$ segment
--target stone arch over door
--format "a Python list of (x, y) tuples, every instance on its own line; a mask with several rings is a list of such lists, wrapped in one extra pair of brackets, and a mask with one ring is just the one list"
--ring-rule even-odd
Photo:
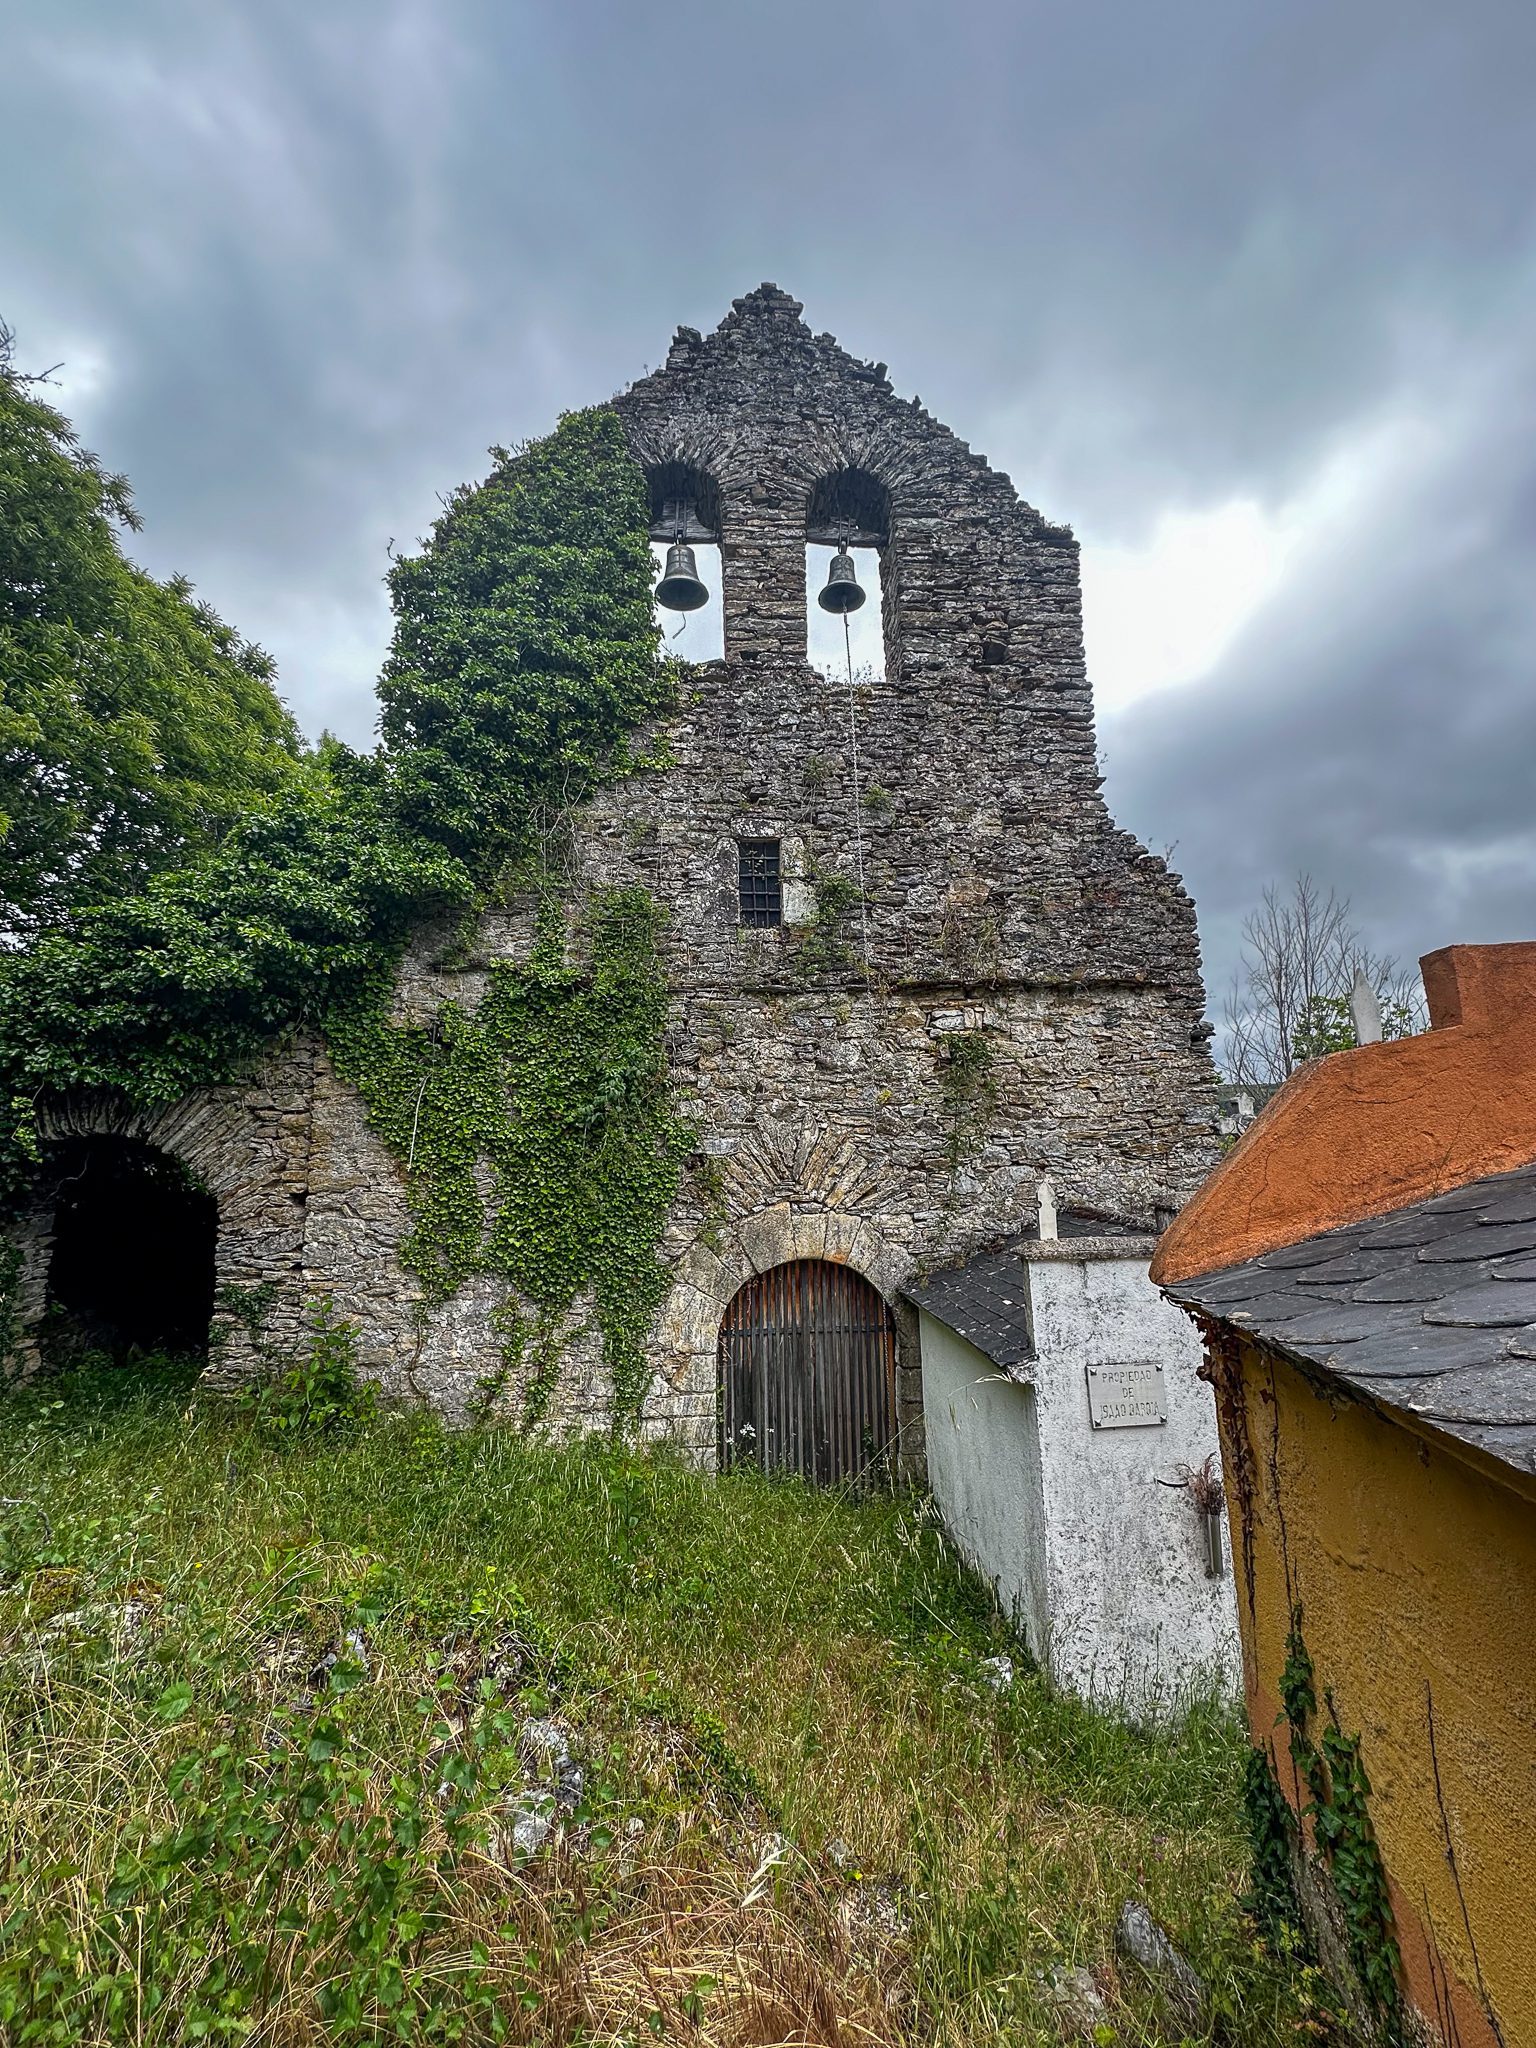
[(24, 1373), (40, 1363), (39, 1330), (48, 1303), (61, 1175), (97, 1141), (176, 1162), (193, 1188), (210, 1198), (216, 1211), (213, 1263), (214, 1299), (207, 1384), (235, 1384), (260, 1368), (263, 1348), (295, 1341), (303, 1320), (303, 1277), (311, 1060), (303, 1049), (269, 1058), (258, 1083), (202, 1090), (160, 1110), (143, 1110), (107, 1093), (79, 1093), (43, 1104), (37, 1120), (41, 1157), (31, 1202), (14, 1231), (20, 1255), (17, 1369)]
[(724, 1230), (714, 1246), (698, 1241), (684, 1254), (660, 1316), (653, 1354), (660, 1369), (645, 1406), (645, 1434), (683, 1441), (704, 1464), (715, 1465), (718, 1454), (718, 1348), (721, 1328), (731, 1302), (751, 1278), (793, 1261), (828, 1261), (850, 1267), (876, 1290), (893, 1314), (896, 1336), (896, 1468), (905, 1476), (921, 1476), (924, 1470), (920, 1372), (915, 1316), (900, 1294), (916, 1267), (911, 1256), (888, 1240), (874, 1222), (841, 1209), (784, 1200), (759, 1210)]

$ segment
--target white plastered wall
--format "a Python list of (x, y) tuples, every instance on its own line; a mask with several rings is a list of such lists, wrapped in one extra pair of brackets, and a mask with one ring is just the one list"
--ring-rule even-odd
[[(1008, 1379), (971, 1346), (925, 1312), (920, 1321), (930, 1485), (957, 1546), (993, 1585), (1035, 1655), (1061, 1687), (1139, 1715), (1167, 1710), (1212, 1687), (1236, 1692), (1240, 1652), (1229, 1558), (1220, 1578), (1206, 1577), (1200, 1520), (1177, 1478), (1218, 1449), (1211, 1390), (1196, 1376), (1201, 1354), (1194, 1330), (1148, 1281), (1146, 1250), (1125, 1257), (1110, 1240), (1067, 1240), (1031, 1247), (1024, 1257), (1036, 1355), (1024, 1385)], [(1168, 1420), (1156, 1426), (1094, 1430), (1088, 1410), (1087, 1367), (1129, 1363), (1162, 1365)]]
[(1006, 1377), (982, 1352), (926, 1312), (920, 1311), (920, 1340), (929, 1484), (951, 1537), (968, 1563), (992, 1584), (1001, 1608), (1010, 1615), (1038, 1663), (1048, 1663), (1049, 1649), (1045, 1530), (1035, 1393), (1031, 1386)]

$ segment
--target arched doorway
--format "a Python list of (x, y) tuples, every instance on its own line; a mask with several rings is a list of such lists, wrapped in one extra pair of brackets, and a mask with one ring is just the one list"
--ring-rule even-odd
[(831, 1485), (884, 1471), (896, 1434), (895, 1327), (891, 1311), (877, 1290), (851, 1267), (808, 1259), (783, 1264), (756, 1276), (741, 1288), (728, 1306), (719, 1334), (719, 1458), (722, 1469), (746, 1462)]
[(48, 1322), (60, 1349), (103, 1351), (120, 1364), (136, 1353), (198, 1354), (207, 1351), (215, 1288), (217, 1204), (170, 1155), (140, 1141), (105, 1135), (70, 1139), (53, 1151), (54, 1214), (47, 1284)]

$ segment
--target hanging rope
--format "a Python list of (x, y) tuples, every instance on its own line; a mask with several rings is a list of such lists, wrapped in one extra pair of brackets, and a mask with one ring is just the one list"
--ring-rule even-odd
[[(681, 636), (686, 629), (688, 621), (688, 615), (685, 611), (681, 616), (681, 622), (677, 630), (669, 638), (674, 641)], [(685, 528), (682, 522), (677, 525), (675, 538), (677, 544), (681, 544), (684, 538)]]
[(862, 947), (866, 990), (871, 986), (871, 973), (862, 828), (862, 811), (849, 614), (845, 611), (842, 615), (845, 637), (845, 644), (856, 857)]

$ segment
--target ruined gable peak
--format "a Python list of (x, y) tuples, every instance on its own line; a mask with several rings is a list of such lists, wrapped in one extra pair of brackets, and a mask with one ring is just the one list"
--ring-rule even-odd
[(830, 333), (813, 334), (803, 319), (803, 305), (774, 283), (767, 281), (735, 300), (720, 323), (707, 337), (693, 326), (678, 326), (664, 366), (670, 371), (697, 369), (710, 358), (783, 362), (814, 355), (829, 369), (890, 393), (886, 364), (865, 362), (849, 354)]
[(803, 327), (803, 305), (774, 283), (765, 281), (751, 292), (734, 300), (728, 320), (736, 315), (741, 321), (770, 319), (785, 320)]

